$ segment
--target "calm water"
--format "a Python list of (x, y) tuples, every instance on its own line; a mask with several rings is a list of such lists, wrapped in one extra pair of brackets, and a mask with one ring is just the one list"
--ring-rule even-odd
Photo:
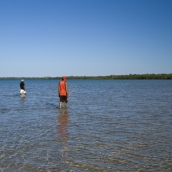
[(25, 80), (27, 95), (24, 99), (19, 96), (19, 80), (0, 80), (0, 172), (83, 172), (87, 171), (92, 172), (105, 172), (122, 171), (133, 172), (137, 171), (146, 172), (172, 172), (172, 80), (94, 80), (69, 80), (69, 92), (74, 88), (76, 88), (69, 99), (68, 108), (58, 109), (59, 98), (57, 96), (57, 80)]

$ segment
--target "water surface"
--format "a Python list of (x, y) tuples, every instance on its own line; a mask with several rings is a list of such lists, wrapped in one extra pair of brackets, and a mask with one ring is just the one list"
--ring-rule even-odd
[(19, 96), (19, 80), (0, 80), (0, 171), (9, 172), (30, 172), (34, 171), (41, 172), (66, 172), (95, 171), (99, 172), (124, 171), (130, 172), (137, 171), (172, 172), (172, 131), (172, 80), (68, 80), (69, 86), (69, 92), (76, 88), (69, 99), (68, 108), (58, 109), (59, 97), (58, 99), (57, 88), (58, 80), (25, 80), (27, 95), (24, 99)]

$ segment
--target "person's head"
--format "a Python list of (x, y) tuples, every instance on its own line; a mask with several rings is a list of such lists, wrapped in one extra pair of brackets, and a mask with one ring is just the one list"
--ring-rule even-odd
[(65, 81), (67, 79), (66, 76), (63, 76), (62, 79), (63, 80)]
[(21, 82), (24, 82), (24, 79), (22, 79)]

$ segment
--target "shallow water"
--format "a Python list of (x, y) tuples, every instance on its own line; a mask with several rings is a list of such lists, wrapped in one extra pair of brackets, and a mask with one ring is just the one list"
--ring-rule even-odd
[(129, 172), (138, 171), (145, 172), (150, 171), (163, 172), (171, 172), (172, 170), (172, 110), (172, 80), (68, 80), (70, 93), (74, 87), (75, 89), (69, 99), (68, 108), (58, 109), (58, 105), (59, 99), (57, 95), (57, 86), (58, 80), (25, 80), (27, 94), (25, 98), (19, 97), (19, 80), (0, 80), (0, 172), (31, 172), (35, 171), (40, 172), (76, 172), (93, 171), (98, 172), (125, 171)]

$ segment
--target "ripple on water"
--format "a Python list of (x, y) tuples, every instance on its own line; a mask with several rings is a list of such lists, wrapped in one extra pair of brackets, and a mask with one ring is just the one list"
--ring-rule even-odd
[[(170, 93), (172, 92), (172, 81), (100, 81), (102, 80), (94, 81), (87, 81), (69, 80), (69, 89), (76, 88), (69, 100), (69, 108), (60, 110), (58, 108), (58, 97), (56, 97), (57, 81), (53, 80), (27, 80), (27, 95), (24, 99), (12, 92), (18, 91), (17, 81), (4, 81), (3, 88), (0, 84), (0, 89), (1, 93), (0, 98), (4, 101), (0, 101), (0, 136), (1, 140), (0, 145), (0, 171), (23, 171), (52, 172), (73, 171), (77, 172), (84, 171), (131, 171), (142, 171), (171, 172), (172, 162), (172, 133), (172, 115), (171, 111), (172, 103), (172, 98)], [(10, 94), (8, 90), (13, 90)]]

